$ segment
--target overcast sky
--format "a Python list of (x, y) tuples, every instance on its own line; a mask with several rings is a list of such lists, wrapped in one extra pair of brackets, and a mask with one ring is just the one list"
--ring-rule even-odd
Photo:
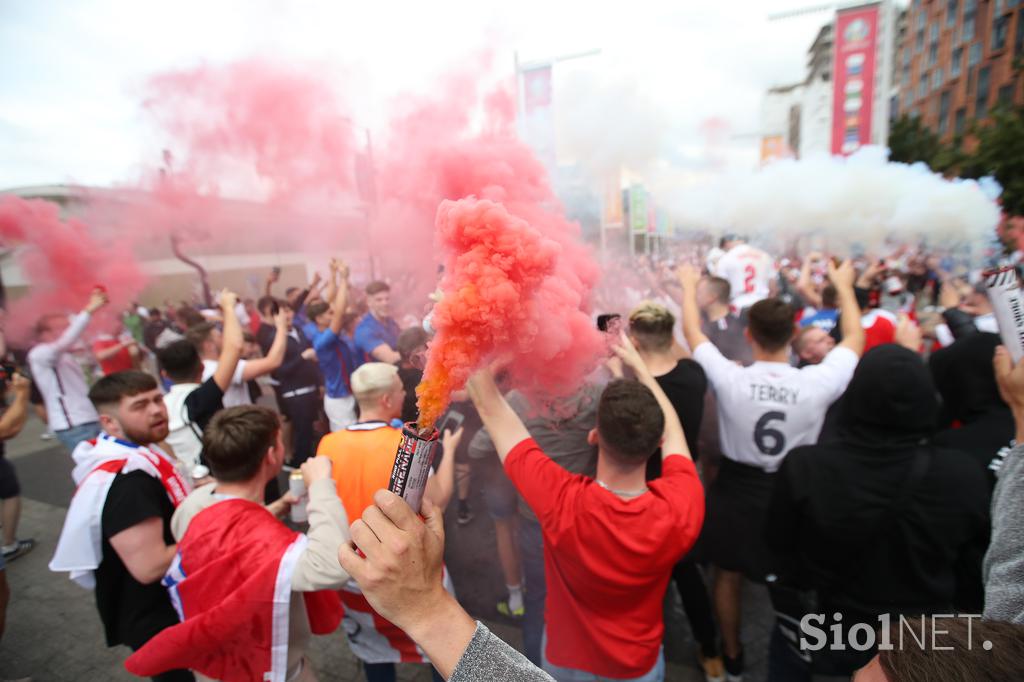
[(829, 14), (821, 13), (769, 23), (767, 13), (820, 3), (809, 0), (735, 0), (728, 2), (677, 0), (596, 3), (591, 0), (517, 0), (505, 4), (480, 0), (451, 0), (360, 3), (343, 0), (179, 0), (172, 3), (131, 0), (47, 1), (0, 0), (0, 187), (64, 182), (104, 185), (128, 179), (152, 153), (153, 141), (139, 109), (138, 85), (148, 74), (205, 61), (216, 63), (255, 55), (316, 64), (332, 77), (351, 79), (364, 99), (363, 117), (374, 118), (377, 104), (399, 91), (424, 90), (449, 65), (489, 45), (511, 73), (514, 51), (526, 61), (599, 47), (602, 56), (578, 61), (557, 69), (555, 101), (567, 79), (582, 75), (631, 85), (670, 127), (669, 154), (686, 157), (702, 147), (701, 122), (716, 116), (728, 121), (730, 134), (725, 155), (731, 164), (752, 164), (757, 158), (760, 98), (768, 86), (802, 79), (807, 49)]

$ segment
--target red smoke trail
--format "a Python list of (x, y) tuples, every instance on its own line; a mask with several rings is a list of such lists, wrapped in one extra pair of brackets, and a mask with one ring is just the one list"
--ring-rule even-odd
[(6, 248), (20, 248), (18, 262), (31, 284), (29, 295), (10, 303), (9, 320), (5, 330), (10, 341), (19, 344), (29, 341), (32, 324), (43, 314), (76, 311), (83, 307), (95, 285), (103, 285), (110, 295), (113, 310), (121, 309), (144, 285), (146, 280), (127, 244), (116, 240), (100, 243), (82, 221), (61, 220), (57, 205), (43, 200), (26, 200), (13, 196), (2, 196), (0, 200), (0, 240)]
[(282, 200), (295, 205), (299, 200), (316, 200), (348, 193), (353, 188), (353, 162), (356, 146), (352, 123), (335, 89), (312, 69), (303, 70), (253, 59), (216, 67), (206, 65), (157, 75), (148, 80), (144, 107), (173, 144), (172, 152), (181, 157), (189, 174), (208, 181), (203, 190), (219, 190), (222, 180), (232, 180), (264, 195), (271, 202)]
[(443, 286), (445, 297), (435, 308), (433, 320), (437, 333), (433, 340), (423, 380), (418, 389), (421, 427), (432, 426), (445, 409), (449, 395), (464, 385), (470, 373), (498, 349), (514, 349), (521, 353), (531, 349), (539, 331), (535, 297), (543, 279), (553, 273), (559, 250), (559, 246), (525, 221), (510, 214), (501, 204), (469, 198), (458, 201), (444, 201), (438, 209), (437, 226), (439, 243), (449, 254)]

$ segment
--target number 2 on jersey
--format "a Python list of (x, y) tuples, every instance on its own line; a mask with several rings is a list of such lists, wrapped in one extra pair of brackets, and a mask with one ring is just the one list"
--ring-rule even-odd
[(744, 273), (745, 277), (744, 282), (744, 293), (753, 293), (755, 288), (754, 281), (756, 274), (756, 267), (752, 264), (747, 264), (744, 269)]
[(770, 423), (776, 421), (786, 422), (786, 414), (778, 411), (772, 411), (764, 414), (757, 421), (753, 434), (755, 445), (762, 454), (770, 456), (778, 456), (785, 451), (786, 443), (785, 434), (774, 428), (770, 428)]

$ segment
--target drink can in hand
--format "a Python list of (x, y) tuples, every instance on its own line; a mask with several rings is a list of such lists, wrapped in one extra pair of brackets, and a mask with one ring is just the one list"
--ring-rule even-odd
[(297, 523), (304, 523), (308, 521), (308, 513), (307, 508), (308, 498), (306, 486), (301, 471), (292, 471), (289, 477), (289, 491), (298, 501), (291, 506), (290, 515), (292, 522)]

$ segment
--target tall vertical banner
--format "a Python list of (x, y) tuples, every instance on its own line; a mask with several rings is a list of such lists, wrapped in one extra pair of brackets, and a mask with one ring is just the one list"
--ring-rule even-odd
[(876, 54), (878, 36), (879, 4), (865, 6), (837, 11), (834, 52), (832, 154), (848, 155), (870, 143), (875, 82)]
[(554, 167), (556, 159), (554, 113), (552, 108), (553, 102), (552, 65), (547, 64), (522, 70), (524, 130), (526, 139), (542, 161), (549, 169)]

